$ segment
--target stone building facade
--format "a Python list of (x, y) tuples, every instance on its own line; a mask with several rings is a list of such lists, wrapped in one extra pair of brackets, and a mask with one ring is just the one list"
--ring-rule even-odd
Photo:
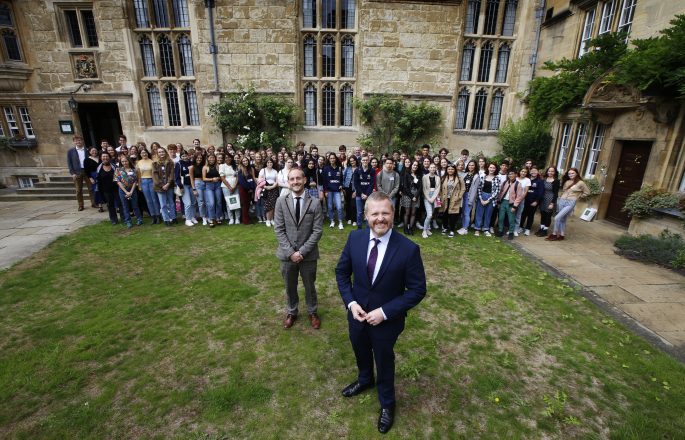
[[(634, 89), (606, 84), (601, 77), (587, 92), (581, 106), (555, 118), (553, 129), (554, 142), (549, 153), (549, 162), (563, 171), (575, 166), (585, 178), (596, 177), (603, 189), (602, 193), (587, 204), (579, 204), (579, 209), (595, 208), (597, 217), (628, 227), (631, 219), (621, 210), (628, 195), (646, 184), (673, 192), (685, 191), (685, 105), (666, 96), (651, 96)], [(581, 56), (586, 49), (583, 42), (604, 32), (626, 31), (629, 39), (655, 37), (678, 14), (685, 14), (685, 2), (652, 0), (549, 0), (546, 5), (545, 20), (542, 24), (538, 58), (539, 65), (547, 61)], [(548, 71), (538, 70), (539, 75), (550, 75)]]
[(453, 151), (463, 148), (490, 153), (498, 150), (496, 131), (507, 119), (520, 117), (525, 110), (519, 99), (533, 75), (542, 0), (123, 0), (99, 1), (73, 0), (0, 0), (0, 79), (1, 135), (10, 140), (12, 150), (0, 149), (0, 181), (13, 186), (28, 175), (42, 178), (66, 173), (65, 154), (71, 145), (72, 131), (83, 134), (89, 146), (104, 138), (112, 142), (123, 132), (131, 145), (137, 141), (188, 144), (197, 137), (205, 144), (226, 142), (207, 115), (209, 105), (242, 86), (253, 85), (258, 92), (285, 94), (302, 106), (304, 126), (292, 139), (331, 148), (343, 143), (353, 146), (363, 129), (350, 102), (383, 92), (439, 105), (444, 111), (444, 128), (438, 142)]

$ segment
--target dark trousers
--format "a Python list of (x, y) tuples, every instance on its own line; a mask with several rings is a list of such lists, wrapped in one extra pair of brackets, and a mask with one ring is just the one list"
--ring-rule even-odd
[(552, 217), (553, 211), (542, 211), (541, 209), (541, 226), (545, 226), (547, 229), (550, 226)]
[(404, 322), (385, 322), (379, 325), (400, 325), (399, 332), (390, 335), (386, 332), (382, 332), (367, 323), (361, 323), (354, 321), (348, 311), (349, 335), (358, 368), (358, 382), (364, 385), (374, 382), (374, 362), (376, 369), (376, 385), (381, 408), (394, 408), (396, 399), (394, 386), (395, 364), (394, 346), (404, 326)]
[(301, 275), (305, 291), (305, 298), (309, 314), (316, 313), (318, 305), (317, 296), (315, 286), (317, 266), (317, 259), (310, 261), (303, 261), (298, 264), (288, 261), (281, 261), (281, 273), (285, 282), (285, 288), (287, 307), (287, 314), (298, 315), (298, 309), (299, 299), (298, 290), (298, 280)]
[[(117, 223), (117, 201), (119, 198), (118, 189), (111, 191), (101, 191), (106, 201), (109, 215), (109, 218), (112, 223)], [(122, 217), (123, 220), (123, 214)]]
[(239, 186), (239, 195), (241, 206), (241, 220), (242, 224), (250, 224), (249, 207), (250, 209), (250, 192), (246, 190), (241, 186)]
[(447, 229), (451, 232), (454, 232), (456, 227), (459, 216), (459, 213), (449, 213), (450, 204), (451, 200), (447, 198), (445, 210), (441, 216), (442, 220), (442, 225), (443, 229)]
[(534, 220), (534, 216), (537, 209), (537, 205), (533, 206), (526, 202), (523, 209), (524, 209), (521, 218), (520, 224), (524, 229), (531, 230)]
[(83, 186), (85, 185), (87, 189), (89, 196), (91, 205), (95, 208), (95, 201), (90, 181), (84, 170), (82, 170), (74, 179), (75, 187), (76, 187), (78, 207), (83, 208), (84, 206), (83, 191)]
[(353, 190), (350, 188), (344, 190), (344, 196), (345, 210), (346, 220), (350, 221), (355, 222), (357, 221), (356, 208), (356, 202), (352, 195)]

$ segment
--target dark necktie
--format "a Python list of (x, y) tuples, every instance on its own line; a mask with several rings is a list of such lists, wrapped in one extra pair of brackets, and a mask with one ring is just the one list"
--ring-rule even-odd
[(381, 239), (373, 238), (374, 244), (370, 252), (367, 264), (367, 271), (370, 281), (373, 282), (373, 277), (378, 256), (378, 245)]
[(296, 223), (299, 224), (300, 220), (300, 201), (301, 197), (296, 197), (295, 200), (296, 200), (296, 204), (295, 213)]

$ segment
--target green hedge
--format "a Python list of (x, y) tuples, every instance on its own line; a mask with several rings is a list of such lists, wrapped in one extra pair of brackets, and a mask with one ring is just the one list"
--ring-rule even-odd
[(635, 236), (625, 235), (621, 236), (615, 243), (617, 249), (617, 253), (630, 259), (653, 263), (680, 271), (685, 270), (685, 242), (680, 234), (675, 234), (665, 230), (657, 237), (646, 235)]

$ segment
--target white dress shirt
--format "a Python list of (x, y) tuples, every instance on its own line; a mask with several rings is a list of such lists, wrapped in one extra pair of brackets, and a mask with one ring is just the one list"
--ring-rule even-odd
[[(381, 237), (377, 237), (371, 229), (370, 234), (366, 260), (368, 265), (368, 260), (372, 249), (374, 245), (374, 239), (379, 239), (380, 241), (377, 245), (378, 253), (373, 275), (371, 282), (373, 284), (379, 272), (389, 241), (391, 235), (393, 231), (389, 228), (388, 232)], [(383, 316), (384, 320), (388, 319), (381, 306), (380, 310)], [(356, 301), (352, 301), (347, 306), (349, 310), (352, 305), (357, 303)]]
[(85, 147), (81, 148), (76, 147), (76, 150), (78, 154), (80, 163), (81, 164), (81, 168), (84, 168), (84, 163), (86, 156), (86, 154)]

